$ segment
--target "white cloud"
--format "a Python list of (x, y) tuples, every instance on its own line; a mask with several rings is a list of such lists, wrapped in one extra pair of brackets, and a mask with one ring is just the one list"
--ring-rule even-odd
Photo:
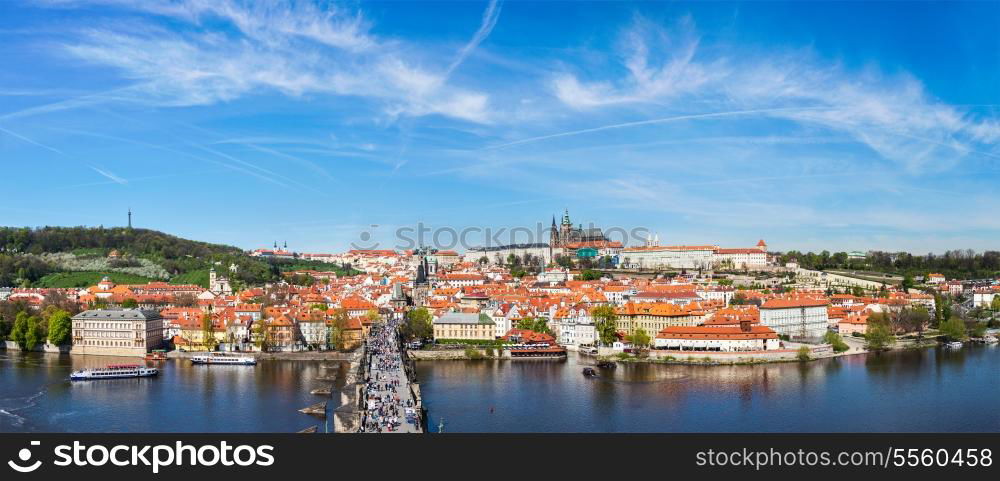
[(471, 53), (477, 48), (479, 44), (489, 36), (498, 21), (501, 8), (501, 3), (497, 0), (490, 0), (483, 14), (481, 25), (472, 38), (459, 52), (459, 53), (446, 70), (445, 77), (450, 76), (453, 71), (460, 66)]
[(80, 31), (79, 38), (63, 47), (69, 54), (93, 63), (112, 66), (136, 85), (122, 94), (124, 100), (168, 106), (205, 105), (229, 101), (256, 93), (275, 91), (291, 96), (325, 94), (362, 97), (383, 103), (385, 114), (417, 116), (436, 114), (474, 122), (490, 121), (489, 95), (449, 84), (446, 74), (419, 66), (409, 53), (417, 48), (373, 36), (361, 15), (333, 5), (318, 6), (309, 2), (281, 3), (190, 0), (175, 2), (131, 2), (123, 0), (99, 0), (81, 3), (114, 4), (157, 16), (166, 16), (184, 25), (165, 29), (145, 18), (137, 25), (124, 21)]
[(836, 63), (824, 61), (807, 50), (770, 49), (765, 52), (755, 52), (743, 47), (727, 45), (704, 49), (689, 17), (669, 31), (639, 17), (623, 34), (619, 54), (622, 75), (585, 80), (575, 73), (565, 71), (552, 76), (551, 86), (557, 98), (573, 109), (588, 109), (632, 103), (688, 110), (709, 104), (718, 111), (757, 111), (760, 116), (788, 120), (847, 134), (870, 149), (914, 174), (940, 171), (950, 168), (970, 153), (996, 157), (988, 148), (1000, 139), (1000, 123), (994, 120), (984, 120), (930, 96), (919, 80), (907, 74), (887, 75), (873, 68), (857, 73)]

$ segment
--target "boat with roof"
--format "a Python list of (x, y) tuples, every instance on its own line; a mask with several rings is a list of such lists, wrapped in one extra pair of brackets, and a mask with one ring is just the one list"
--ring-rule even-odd
[(114, 379), (129, 378), (150, 377), (158, 375), (158, 369), (148, 367), (143, 365), (127, 364), (117, 364), (115, 365), (109, 365), (103, 368), (91, 368), (79, 370), (71, 373), (70, 379), (74, 381), (87, 380)]
[(194, 364), (206, 364), (241, 365), (255, 365), (257, 362), (253, 356), (242, 356), (229, 353), (213, 352), (205, 354), (193, 356), (190, 361)]

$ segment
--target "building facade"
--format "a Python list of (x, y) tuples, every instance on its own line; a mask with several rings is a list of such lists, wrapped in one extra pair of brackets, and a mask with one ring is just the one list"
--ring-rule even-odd
[(488, 315), (477, 313), (461, 313), (451, 312), (443, 315), (433, 321), (433, 334), (435, 340), (447, 339), (458, 340), (494, 340), (496, 331), (495, 323)]
[(75, 354), (121, 356), (144, 356), (149, 350), (161, 347), (163, 340), (163, 319), (158, 312), (138, 309), (120, 310), (89, 310), (72, 317), (72, 334), (73, 346), (71, 351)]
[(764, 326), (752, 326), (749, 321), (741, 322), (739, 327), (707, 327), (703, 326), (685, 327), (666, 327), (658, 333), (654, 341), (654, 348), (661, 349), (688, 351), (717, 351), (722, 352), (755, 351), (763, 351), (776, 350), (780, 348), (780, 342), (776, 331)]
[(762, 324), (785, 336), (792, 340), (808, 342), (819, 342), (828, 330), (828, 302), (824, 299), (769, 299), (760, 308), (760, 320)]

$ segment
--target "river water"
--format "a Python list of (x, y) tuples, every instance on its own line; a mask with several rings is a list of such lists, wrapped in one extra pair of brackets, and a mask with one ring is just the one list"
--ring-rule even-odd
[(135, 364), (138, 359), (97, 356), (78, 356), (0, 351), (0, 432), (293, 432), (316, 425), (321, 432), (327, 429), (323, 419), (299, 413), (298, 409), (322, 401), (323, 397), (308, 394), (310, 390), (332, 384), (316, 378), (342, 377), (347, 364), (335, 361), (262, 361), (256, 366), (192, 365), (189, 360), (175, 359), (150, 364), (160, 368), (160, 375), (151, 378), (69, 382), (68, 378), (71, 371), (86, 367), (102, 367), (108, 364), (123, 363)]
[[(442, 422), (447, 432), (1000, 432), (1000, 347), (973, 345), (956, 352), (938, 349), (843, 357), (812, 362), (738, 366), (621, 365), (613, 371), (601, 370), (598, 378), (585, 378), (580, 371), (593, 361), (571, 353), (567, 361), (444, 361), (419, 363), (417, 371), (432, 432)], [(325, 421), (296, 411), (324, 399), (308, 392), (330, 383), (316, 378), (338, 376), (341, 380), (347, 364), (330, 361), (263, 361), (256, 366), (196, 366), (180, 359), (163, 362), (158, 378), (72, 382), (67, 379), (72, 370), (122, 361), (111, 358), (0, 351), (0, 432), (294, 432), (317, 424), (321, 433), (326, 429)]]
[(971, 346), (956, 352), (938, 349), (840, 357), (812, 362), (738, 366), (621, 365), (613, 371), (601, 370), (598, 378), (583, 377), (582, 369), (593, 362), (590, 358), (573, 355), (565, 362), (527, 361), (459, 361), (418, 364), (418, 373), (432, 432), (444, 419), (444, 432), (967, 432), (1000, 432), (1000, 350), (995, 346)]

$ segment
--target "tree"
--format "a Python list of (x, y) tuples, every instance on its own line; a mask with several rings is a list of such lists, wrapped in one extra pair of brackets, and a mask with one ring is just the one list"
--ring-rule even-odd
[(811, 360), (810, 356), (811, 352), (808, 346), (801, 346), (797, 352), (797, 358), (801, 361), (805, 362)]
[(911, 275), (908, 274), (904, 276), (903, 282), (902, 280), (901, 285), (904, 292), (908, 292), (912, 288), (914, 287), (914, 281)]
[(730, 300), (730, 305), (743, 305), (748, 303), (747, 299), (745, 294), (741, 292), (737, 292)]
[(67, 343), (70, 339), (72, 332), (72, 320), (69, 312), (62, 310), (58, 310), (49, 316), (48, 323), (48, 340), (50, 344), (57, 345), (62, 345)]
[(341, 308), (335, 310), (330, 320), (329, 343), (335, 350), (344, 350), (346, 347), (346, 331), (349, 325), (349, 315), (346, 309)]
[(27, 331), (25, 338), (25, 342), (22, 346), (22, 349), (31, 350), (45, 341), (45, 332), (40, 324), (41, 320), (38, 316), (32, 316), (28, 318)]
[(964, 321), (958, 317), (954, 317), (940, 324), (939, 329), (941, 334), (952, 340), (964, 341), (967, 337), (967, 329)]
[(138, 307), (138, 304), (136, 299), (132, 298), (127, 298), (121, 303), (122, 308), (127, 309), (134, 309)]
[(989, 325), (985, 322), (980, 322), (975, 324), (971, 331), (972, 337), (979, 338), (983, 338), (986, 334)]
[(590, 269), (584, 269), (581, 273), (580, 280), (587, 281), (591, 281), (600, 279), (601, 273), (597, 271)]
[(378, 311), (377, 309), (370, 309), (366, 312), (366, 316), (367, 320), (373, 323), (377, 322), (381, 320), (381, 316)]
[(29, 316), (26, 311), (22, 311), (17, 314), (9, 338), (23, 349), (25, 349), (29, 327), (28, 320)]
[(190, 293), (182, 293), (174, 296), (174, 305), (178, 307), (193, 307), (197, 305), (197, 299), (195, 295)]
[(252, 339), (256, 347), (262, 352), (267, 352), (270, 346), (271, 340), (270, 330), (268, 329), (264, 318), (263, 317), (259, 320), (252, 323), (251, 330)]
[(876, 313), (869, 316), (865, 335), (866, 343), (866, 349), (873, 351), (879, 351), (887, 349), (895, 342), (895, 336), (893, 335), (891, 326), (887, 316), (883, 313)]
[(543, 318), (527, 317), (519, 320), (516, 326), (517, 329), (528, 330), (540, 333), (551, 334), (551, 330), (547, 324), (547, 321)]
[(1000, 295), (998, 295), (994, 294), (991, 304), (991, 310), (995, 312), (1000, 311)]
[(627, 339), (634, 347), (642, 349), (649, 347), (651, 339), (648, 333), (642, 328), (637, 328), (639, 329), (634, 330), (632, 334), (627, 337)]
[(601, 344), (607, 346), (613, 344), (617, 338), (617, 329), (616, 325), (617, 315), (614, 308), (608, 304), (594, 307), (591, 311), (591, 316), (594, 320), (597, 333)]
[(925, 328), (928, 324), (930, 320), (930, 316), (926, 308), (919, 306), (909, 309), (905, 308), (896, 313), (893, 322), (894, 327), (904, 332), (916, 332), (918, 335), (918, 339), (922, 339), (922, 335)]
[(828, 330), (824, 337), (824, 342), (832, 345), (834, 352), (838, 353), (843, 352), (849, 350), (849, 347), (839, 334)]
[(211, 314), (207, 313), (202, 316), (202, 337), (203, 343), (208, 350), (214, 350), (216, 346), (215, 329), (213, 320)]
[(404, 338), (409, 339), (428, 339), (433, 337), (433, 329), (432, 318), (429, 312), (426, 308), (421, 307), (407, 312), (401, 331)]

